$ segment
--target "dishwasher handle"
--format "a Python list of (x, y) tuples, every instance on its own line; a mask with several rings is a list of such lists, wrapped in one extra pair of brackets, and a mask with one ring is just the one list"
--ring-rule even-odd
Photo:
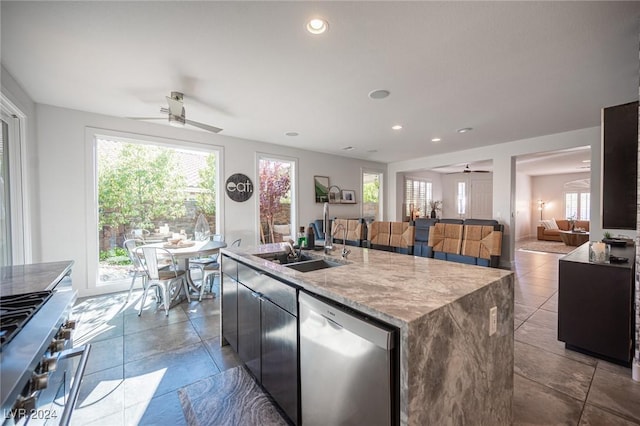
[(373, 321), (355, 312), (348, 312), (348, 308), (343, 308), (325, 302), (303, 291), (299, 292), (299, 301), (301, 309), (306, 309), (315, 312), (330, 321), (331, 325), (336, 325), (345, 329), (359, 336), (384, 349), (392, 349), (395, 345), (395, 338), (396, 328)]

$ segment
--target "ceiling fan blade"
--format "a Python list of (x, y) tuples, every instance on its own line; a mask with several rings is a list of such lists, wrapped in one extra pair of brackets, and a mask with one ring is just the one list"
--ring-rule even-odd
[(125, 117), (132, 120), (143, 121), (165, 121), (168, 119), (165, 117)]
[(205, 130), (215, 133), (220, 133), (223, 129), (213, 126), (190, 120), (186, 119), (186, 124)]

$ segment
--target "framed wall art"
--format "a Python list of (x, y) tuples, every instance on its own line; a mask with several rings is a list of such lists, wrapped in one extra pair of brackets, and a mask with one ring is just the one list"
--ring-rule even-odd
[(356, 199), (355, 192), (354, 190), (342, 190), (341, 193), (341, 203), (346, 204), (354, 204), (356, 203)]
[(315, 198), (316, 203), (320, 203), (329, 202), (329, 177), (323, 176), (314, 176)]

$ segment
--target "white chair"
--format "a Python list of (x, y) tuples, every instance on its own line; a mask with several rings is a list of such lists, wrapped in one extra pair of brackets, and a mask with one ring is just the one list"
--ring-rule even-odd
[(170, 265), (176, 265), (175, 257), (168, 250), (158, 247), (147, 247), (143, 246), (136, 248), (136, 253), (143, 259), (142, 264), (148, 277), (148, 284), (144, 291), (138, 316), (141, 315), (147, 295), (150, 289), (155, 288), (160, 292), (160, 300), (157, 301), (164, 307), (167, 317), (171, 301), (184, 289), (188, 302), (190, 302), (190, 297), (186, 280), (186, 271), (175, 268), (162, 269), (162, 267), (167, 264), (167, 259)]
[(130, 260), (133, 266), (133, 274), (132, 279), (127, 297), (126, 302), (128, 302), (132, 292), (135, 282), (138, 277), (142, 278), (142, 287), (145, 291), (147, 284), (147, 274), (144, 269), (140, 257), (135, 253), (135, 249), (139, 246), (144, 244), (144, 240), (135, 238), (133, 239), (128, 239), (123, 242), (123, 246), (127, 251)]
[[(214, 274), (219, 273), (220, 269), (220, 264), (217, 262), (219, 254), (219, 252), (210, 256), (197, 258), (189, 260), (189, 267), (200, 270), (201, 274), (201, 282), (199, 296), (199, 301), (201, 301), (207, 284), (210, 280), (209, 287), (210, 291), (213, 284)], [(224, 241), (224, 236), (221, 234), (214, 234), (211, 240), (220, 242)]]
[[(219, 275), (221, 274), (220, 269), (221, 267), (219, 262), (217, 262), (217, 254), (216, 256), (216, 262), (205, 265), (203, 269), (203, 275), (202, 284), (200, 290), (199, 301), (201, 301), (204, 293), (205, 287), (208, 283), (209, 287), (209, 291), (213, 293), (213, 289), (212, 291), (215, 275), (221, 276)], [(241, 239), (237, 239), (231, 243), (231, 247), (239, 247), (241, 243)]]

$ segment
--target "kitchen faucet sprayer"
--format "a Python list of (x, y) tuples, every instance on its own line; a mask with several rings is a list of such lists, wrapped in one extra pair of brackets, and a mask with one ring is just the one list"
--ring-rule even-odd
[(333, 232), (332, 237), (336, 235), (342, 227), (343, 232), (344, 230), (343, 237), (343, 246), (341, 254), (342, 259), (346, 259), (348, 255), (351, 251), (346, 249), (347, 228), (347, 227), (343, 225), (345, 224), (339, 223), (336, 227), (335, 231)]

